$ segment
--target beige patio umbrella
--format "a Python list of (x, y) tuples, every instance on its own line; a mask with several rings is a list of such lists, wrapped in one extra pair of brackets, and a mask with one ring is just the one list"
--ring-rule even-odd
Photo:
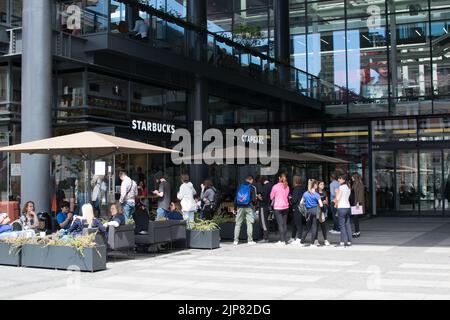
[[(279, 159), (281, 160), (294, 161), (308, 163), (335, 163), (346, 164), (349, 162), (338, 158), (336, 158), (313, 153), (297, 153), (284, 150), (279, 150)], [(261, 159), (260, 155), (258, 154), (256, 150), (252, 150), (248, 147), (238, 145), (226, 148), (222, 150), (224, 160), (247, 160), (245, 159), (254, 160), (258, 160), (258, 159), (267, 161), (274, 156), (268, 151), (268, 155), (269, 159), (265, 158)], [(182, 157), (181, 159), (185, 161), (192, 160), (192, 161), (199, 160), (197, 161), (206, 160), (215, 160), (215, 155), (194, 154), (196, 155)]]
[(80, 158), (84, 160), (93, 160), (115, 154), (150, 154), (177, 153), (178, 151), (122, 138), (95, 132), (87, 131), (62, 136), (25, 143), (0, 148), (0, 152), (24, 153), (33, 154), (67, 155), (73, 157)]
[[(88, 162), (88, 182), (91, 178), (91, 161), (116, 154), (153, 154), (178, 153), (178, 151), (122, 138), (95, 132), (87, 131), (78, 133), (61, 136), (0, 148), (0, 152), (59, 155), (64, 155), (84, 160)], [(89, 202), (91, 192), (87, 192)]]

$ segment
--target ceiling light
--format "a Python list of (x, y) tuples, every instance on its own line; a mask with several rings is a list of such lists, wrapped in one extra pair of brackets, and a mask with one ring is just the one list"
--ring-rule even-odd
[(420, 36), (422, 36), (420, 32), (417, 30), (414, 31)]

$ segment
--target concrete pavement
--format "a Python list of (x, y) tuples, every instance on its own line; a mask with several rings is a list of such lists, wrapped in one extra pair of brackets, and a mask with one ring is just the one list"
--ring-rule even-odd
[[(236, 247), (229, 243), (224, 243), (220, 249), (212, 251), (188, 250), (155, 255), (139, 255), (133, 260), (119, 260), (108, 263), (108, 270), (94, 274), (26, 268), (0, 267), (3, 279), (0, 283), (0, 299), (72, 299), (76, 297), (82, 299), (190, 299), (199, 300), (222, 299), (407, 299), (450, 299), (450, 220), (438, 218), (376, 218), (361, 222), (362, 237), (355, 240), (352, 248), (286, 246), (280, 247), (272, 243), (250, 246), (243, 244)], [(329, 238), (334, 244), (338, 237), (334, 235)]]

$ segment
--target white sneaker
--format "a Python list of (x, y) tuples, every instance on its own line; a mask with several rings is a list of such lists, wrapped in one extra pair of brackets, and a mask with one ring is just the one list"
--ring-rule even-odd
[(319, 241), (317, 240), (315, 240), (313, 246), (319, 247), (320, 245)]
[(288, 244), (293, 244), (296, 240), (297, 239), (291, 238), (288, 242)]
[(246, 244), (250, 245), (254, 245), (257, 243), (253, 241), (251, 241)]
[(328, 240), (325, 240), (324, 245), (326, 246), (330, 246), (330, 244)]
[(297, 239), (293, 241), (289, 244), (294, 245), (298, 245), (302, 242), (301, 241), (300, 239)]
[(236, 246), (240, 243), (238, 241), (234, 241), (233, 244), (234, 245)]
[(279, 241), (275, 244), (278, 246), (284, 246), (287, 244), (285, 242)]

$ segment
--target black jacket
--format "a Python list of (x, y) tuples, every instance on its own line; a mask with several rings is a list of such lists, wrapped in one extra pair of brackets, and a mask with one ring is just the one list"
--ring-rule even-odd
[(293, 188), (291, 195), (291, 204), (295, 210), (296, 209), (299, 204), (305, 191), (306, 191), (304, 187), (300, 185)]
[(265, 184), (258, 183), (257, 188), (257, 194), (259, 194), (262, 196), (262, 200), (259, 201), (260, 208), (261, 207), (269, 207), (271, 203), (270, 196), (271, 191), (272, 187), (272, 185), (270, 182)]

